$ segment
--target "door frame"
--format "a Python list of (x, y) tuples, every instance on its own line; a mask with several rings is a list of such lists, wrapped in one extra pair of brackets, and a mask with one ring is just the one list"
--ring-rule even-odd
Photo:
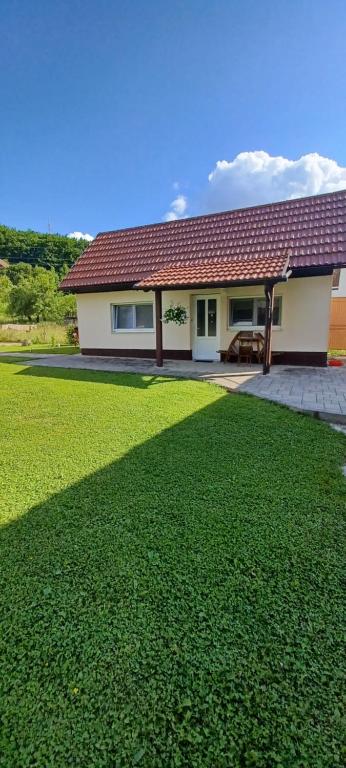
[[(220, 314), (221, 304), (220, 299), (221, 297), (219, 293), (197, 293), (192, 295), (192, 320), (191, 324), (192, 338), (192, 359), (198, 361), (196, 354), (196, 349), (198, 342), (198, 338), (209, 339), (215, 339), (215, 355), (210, 362), (216, 362), (220, 361), (220, 354), (218, 351), (220, 348), (220, 330), (221, 326), (220, 319)], [(216, 299), (216, 337), (197, 337), (197, 299), (202, 299), (206, 300), (211, 299)]]

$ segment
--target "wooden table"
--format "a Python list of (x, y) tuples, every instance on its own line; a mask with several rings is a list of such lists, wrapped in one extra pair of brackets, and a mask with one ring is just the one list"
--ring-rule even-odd
[(225, 359), (226, 362), (230, 360), (231, 355), (237, 356), (239, 364), (242, 357), (251, 362), (253, 352), (256, 356), (259, 363), (263, 354), (264, 344), (264, 337), (262, 333), (257, 331), (239, 331), (232, 340), (228, 348)]

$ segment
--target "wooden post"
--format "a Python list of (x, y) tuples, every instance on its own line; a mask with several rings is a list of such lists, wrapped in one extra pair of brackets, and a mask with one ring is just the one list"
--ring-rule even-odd
[(265, 334), (264, 347), (263, 370), (263, 375), (270, 373), (271, 359), (272, 337), (273, 311), (274, 301), (274, 285), (267, 283), (264, 288), (265, 292), (266, 305), (265, 310)]
[(163, 356), (162, 333), (162, 293), (160, 289), (155, 289), (155, 307), (156, 329), (156, 365), (161, 368), (163, 364)]

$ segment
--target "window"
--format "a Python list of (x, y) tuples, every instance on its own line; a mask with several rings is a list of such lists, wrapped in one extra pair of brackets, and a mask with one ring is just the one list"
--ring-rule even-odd
[[(237, 298), (229, 300), (229, 326), (265, 326), (265, 298)], [(273, 325), (279, 326), (281, 323), (281, 313), (282, 297), (274, 297), (273, 320)]]
[(333, 289), (337, 289), (339, 288), (340, 276), (340, 271), (342, 271), (338, 268), (333, 270), (332, 287)]
[(114, 331), (150, 330), (153, 330), (153, 304), (147, 303), (143, 304), (128, 304), (112, 305), (112, 326)]

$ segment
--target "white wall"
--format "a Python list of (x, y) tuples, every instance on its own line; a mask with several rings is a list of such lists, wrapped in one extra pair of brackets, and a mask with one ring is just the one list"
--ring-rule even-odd
[[(287, 283), (276, 284), (274, 291), (275, 296), (282, 296), (282, 315), (280, 328), (273, 328), (272, 337), (272, 347), (274, 351), (326, 351), (328, 347), (331, 283), (331, 276), (317, 277), (289, 279)], [(227, 348), (229, 341), (242, 327), (238, 326), (228, 329), (228, 317), (227, 298), (231, 297), (264, 296), (264, 288), (260, 286), (255, 288), (241, 288), (227, 289), (223, 303), (223, 315), (221, 320), (223, 331), (221, 341), (221, 348)]]
[[(128, 291), (116, 292), (77, 294), (77, 308), (80, 342), (81, 348), (132, 349), (155, 349), (155, 330), (149, 331), (112, 331), (111, 304), (145, 302), (150, 301), (154, 304), (155, 299), (153, 292), (135, 291)], [(163, 324), (163, 345), (166, 350), (190, 350), (190, 323), (180, 326)], [(190, 297), (188, 292), (163, 292), (163, 311), (170, 306), (170, 303), (182, 303), (190, 311)], [(155, 311), (154, 313), (154, 326), (155, 324)]]
[[(274, 351), (298, 351), (325, 352), (328, 348), (329, 319), (332, 276), (291, 279), (275, 287), (275, 295), (282, 295), (282, 310), (281, 327), (273, 330), (272, 346)], [(154, 302), (153, 292), (133, 291), (119, 292), (88, 293), (77, 295), (77, 304), (79, 331), (81, 348), (110, 349), (155, 349), (155, 331), (112, 331), (111, 316), (111, 304), (150, 301)], [(228, 300), (232, 297), (255, 297), (264, 295), (263, 286), (248, 288), (244, 287), (213, 290), (207, 289), (200, 291), (171, 291), (163, 293), (163, 311), (172, 303), (185, 305), (191, 318), (192, 300), (194, 294), (215, 294), (220, 296), (220, 349), (226, 349), (234, 336), (241, 329), (240, 325), (228, 329)], [(163, 347), (167, 350), (190, 350), (192, 346), (192, 334), (191, 319), (186, 325), (180, 326), (173, 324), (163, 325)]]

